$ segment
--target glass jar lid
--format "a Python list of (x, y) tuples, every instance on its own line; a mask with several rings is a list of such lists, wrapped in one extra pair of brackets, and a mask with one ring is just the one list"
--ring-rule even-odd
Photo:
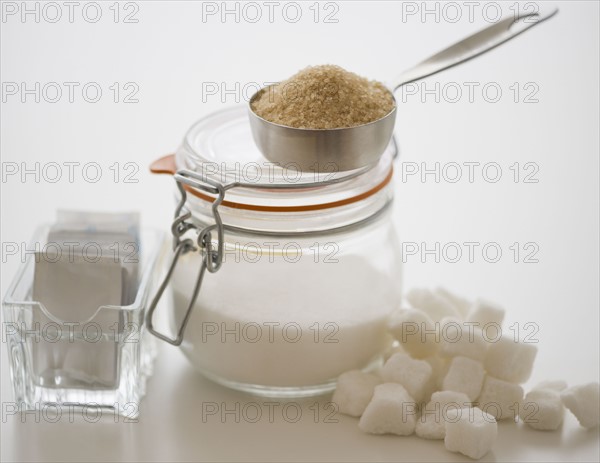
[[(223, 206), (253, 210), (290, 212), (334, 207), (356, 201), (375, 193), (386, 185), (391, 178), (393, 160), (398, 152), (393, 138), (377, 163), (358, 169), (347, 171), (336, 171), (334, 164), (324, 172), (300, 171), (294, 163), (283, 165), (270, 162), (263, 156), (254, 143), (249, 125), (246, 105), (241, 105), (216, 112), (200, 120), (191, 127), (175, 156), (175, 170), (188, 169), (225, 186), (227, 193)], [(192, 195), (211, 201), (210, 194), (191, 189)]]

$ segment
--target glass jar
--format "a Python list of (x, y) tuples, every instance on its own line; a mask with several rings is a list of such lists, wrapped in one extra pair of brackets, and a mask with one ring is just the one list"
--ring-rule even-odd
[[(183, 351), (193, 365), (208, 378), (230, 387), (261, 395), (294, 397), (320, 394), (333, 389), (337, 376), (350, 369), (372, 369), (380, 364), (383, 352), (391, 344), (385, 328), (388, 315), (400, 303), (401, 277), (399, 242), (390, 215), (393, 192), (391, 180), (396, 147), (393, 141), (376, 165), (352, 171), (337, 172), (332, 165), (329, 173), (299, 172), (293, 164), (284, 166), (271, 164), (264, 159), (253, 143), (244, 108), (234, 108), (218, 112), (196, 123), (189, 131), (176, 155), (160, 159), (151, 168), (157, 173), (189, 172), (185, 177), (177, 176), (179, 191), (185, 193), (173, 230), (179, 230), (175, 242), (192, 235), (194, 250), (190, 245), (178, 256), (171, 277), (174, 305), (170, 326), (176, 333), (183, 322), (185, 333), (179, 340)], [(205, 256), (219, 248), (222, 244), (222, 261), (216, 271), (203, 265)], [(212, 248), (207, 251), (196, 236), (208, 227)], [(200, 270), (203, 274), (195, 301), (192, 295)], [(223, 222), (223, 235), (218, 237), (218, 221)], [(215, 185), (223, 185), (222, 196), (218, 197)], [(199, 184), (187, 180), (201, 177)]]

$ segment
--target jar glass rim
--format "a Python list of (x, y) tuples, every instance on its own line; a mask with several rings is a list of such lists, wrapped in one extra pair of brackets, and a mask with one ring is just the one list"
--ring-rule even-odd
[[(266, 160), (255, 145), (251, 135), (245, 104), (215, 112), (201, 119), (190, 128), (175, 156), (173, 170), (187, 169), (200, 173), (214, 181), (221, 183), (228, 189), (223, 206), (239, 209), (274, 212), (298, 212), (332, 208), (359, 201), (381, 190), (390, 182), (392, 175), (392, 162), (397, 154), (396, 143), (392, 140), (378, 162), (373, 165), (351, 171), (311, 172), (301, 172), (292, 166), (283, 166)], [(211, 195), (188, 187), (190, 194), (207, 201), (215, 199)]]

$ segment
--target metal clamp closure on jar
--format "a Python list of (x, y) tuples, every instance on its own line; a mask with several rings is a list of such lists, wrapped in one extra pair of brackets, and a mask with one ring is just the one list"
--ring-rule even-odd
[[(220, 268), (223, 261), (224, 235), (224, 227), (218, 209), (224, 198), (226, 188), (223, 185), (200, 174), (187, 170), (180, 170), (174, 176), (181, 198), (176, 208), (174, 220), (171, 227), (174, 254), (167, 272), (161, 284), (148, 309), (146, 321), (149, 332), (161, 339), (173, 345), (178, 346), (182, 343), (185, 330), (193, 307), (200, 291), (205, 272), (216, 273)], [(170, 280), (176, 265), (181, 255), (199, 250), (203, 255), (199, 271), (189, 304), (175, 339), (170, 338), (154, 329), (152, 318), (155, 310)], [(184, 207), (187, 200), (187, 195), (184, 184), (217, 196), (212, 205), (212, 212), (215, 223), (201, 229), (189, 220), (192, 215), (190, 211), (182, 213)], [(191, 229), (199, 232), (195, 243), (191, 238), (181, 239)], [(217, 229), (217, 250), (213, 250), (212, 239), (212, 232)]]

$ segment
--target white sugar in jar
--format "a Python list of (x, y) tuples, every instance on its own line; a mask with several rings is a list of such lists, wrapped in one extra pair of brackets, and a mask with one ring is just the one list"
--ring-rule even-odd
[[(378, 365), (390, 341), (385, 326), (389, 314), (399, 304), (401, 291), (401, 260), (398, 239), (391, 219), (392, 187), (392, 164), (396, 151), (393, 141), (377, 164), (355, 171), (337, 172), (333, 165), (329, 173), (298, 172), (293, 165), (275, 167), (263, 158), (252, 141), (244, 109), (234, 108), (216, 113), (200, 121), (191, 128), (174, 158), (164, 158), (153, 165), (153, 172), (174, 173), (183, 169), (201, 174), (203, 188), (187, 185), (187, 197), (179, 216), (189, 212), (184, 222), (194, 225), (181, 228), (181, 239), (193, 239), (195, 250), (185, 249), (174, 266), (170, 283), (174, 298), (174, 312), (171, 318), (173, 332), (177, 332), (185, 317), (200, 270), (208, 254), (218, 252), (219, 238), (213, 204), (216, 194), (211, 185), (224, 185), (225, 190), (217, 209), (223, 228), (220, 266), (213, 272), (205, 271), (183, 333), (181, 348), (193, 365), (208, 378), (230, 387), (261, 395), (295, 397), (319, 394), (332, 389), (339, 374), (350, 369), (368, 369)], [(210, 226), (212, 251), (199, 246), (198, 232)]]

